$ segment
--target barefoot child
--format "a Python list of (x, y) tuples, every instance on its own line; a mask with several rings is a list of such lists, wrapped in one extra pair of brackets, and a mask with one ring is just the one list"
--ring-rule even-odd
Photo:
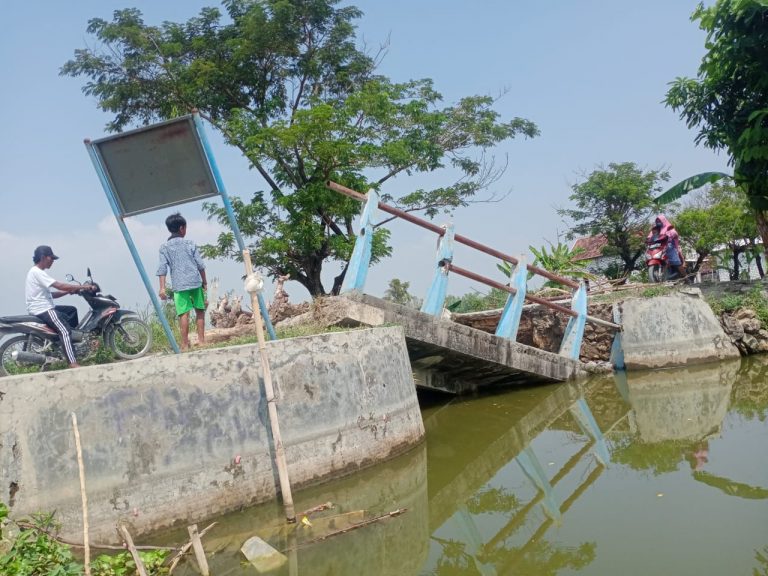
[(198, 345), (205, 344), (205, 309), (207, 305), (207, 286), (205, 266), (194, 242), (186, 239), (186, 220), (177, 212), (166, 218), (166, 226), (171, 235), (159, 250), (159, 266), (157, 272), (159, 279), (159, 295), (162, 300), (167, 299), (166, 286), (166, 275), (170, 271), (174, 301), (179, 322), (181, 335), (181, 350), (189, 349), (189, 319), (191, 310), (195, 308)]

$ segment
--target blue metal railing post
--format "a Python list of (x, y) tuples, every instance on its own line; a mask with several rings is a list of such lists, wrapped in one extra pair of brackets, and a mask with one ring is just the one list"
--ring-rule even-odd
[(555, 495), (554, 490), (540, 462), (530, 446), (528, 446), (514, 458), (526, 475), (543, 494), (542, 506), (547, 516), (553, 520), (559, 520), (561, 517), (560, 506)]
[(371, 258), (374, 220), (376, 217), (379, 200), (379, 194), (371, 188), (367, 195), (367, 200), (363, 208), (360, 219), (359, 231), (342, 287), (341, 293), (353, 291), (363, 292)]
[[(625, 364), (623, 348), (623, 338), (622, 331), (620, 329), (615, 333), (610, 354), (610, 361), (615, 371), (616, 370), (625, 370)], [(621, 323), (621, 311), (618, 303), (615, 303), (612, 310), (613, 314), (613, 322), (620, 325)]]
[(495, 333), (495, 335), (515, 341), (517, 336), (527, 288), (527, 272), (524, 256), (521, 256), (511, 276), (511, 286), (517, 291), (513, 294), (510, 293), (508, 297)]
[(571, 308), (579, 315), (570, 318), (565, 331), (559, 353), (560, 355), (567, 356), (575, 360), (579, 360), (580, 351), (585, 327), (587, 311), (587, 292), (584, 282), (580, 282), (579, 287), (573, 295)]
[(438, 317), (441, 315), (446, 296), (449, 270), (445, 263), (451, 263), (453, 256), (454, 226), (452, 223), (446, 226), (446, 232), (440, 239), (435, 273), (432, 283), (422, 306), (421, 311)]
[(603, 466), (607, 467), (610, 462), (610, 454), (607, 447), (605, 439), (591, 412), (584, 398), (583, 397), (578, 400), (569, 409), (571, 413), (577, 421), (583, 432), (595, 441), (595, 454), (598, 460)]
[(90, 140), (85, 140), (85, 145), (100, 181), (111, 208), (137, 268), (155, 309), (158, 318), (173, 350), (177, 354), (181, 353), (165, 314), (157, 294), (152, 286), (131, 236), (125, 224), (110, 183), (95, 147)]
[[(200, 117), (198, 112), (193, 112), (193, 119), (195, 127), (203, 147), (203, 150), (220, 194), (231, 226), (241, 253), (245, 251), (245, 245), (225, 186), (216, 162)], [(259, 308), (271, 340), (277, 339), (264, 299), (263, 294), (259, 291), (258, 296)]]

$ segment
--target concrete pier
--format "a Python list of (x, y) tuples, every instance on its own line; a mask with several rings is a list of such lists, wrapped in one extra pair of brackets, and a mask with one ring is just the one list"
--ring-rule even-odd
[[(115, 541), (117, 521), (127, 522), (135, 535), (180, 523), (193, 523), (222, 513), (275, 498), (277, 482), (257, 345), (247, 345), (170, 355), (51, 373), (7, 377), (0, 380), (0, 500), (9, 504), (13, 518), (54, 509), (67, 537), (82, 538), (80, 489), (71, 414), (76, 412), (83, 446), (92, 540)], [(292, 487), (300, 488), (345, 475), (399, 454), (423, 441), (424, 430), (401, 327), (388, 327), (274, 341), (267, 344), (278, 403), (278, 410)]]

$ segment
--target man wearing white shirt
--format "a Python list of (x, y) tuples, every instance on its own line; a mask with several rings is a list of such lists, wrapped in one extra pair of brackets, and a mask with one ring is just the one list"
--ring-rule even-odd
[[(53, 305), (53, 298), (58, 298), (67, 294), (73, 294), (82, 290), (83, 286), (76, 284), (70, 284), (57, 281), (46, 272), (58, 257), (53, 252), (50, 246), (41, 245), (35, 249), (33, 257), (34, 266), (28, 271), (25, 288), (26, 304), (28, 314), (36, 316), (47, 325), (54, 329), (60, 336), (62, 347), (71, 368), (79, 367), (71, 340), (71, 329), (78, 325), (77, 310), (74, 306), (58, 305)], [(57, 290), (52, 292), (52, 288)]]

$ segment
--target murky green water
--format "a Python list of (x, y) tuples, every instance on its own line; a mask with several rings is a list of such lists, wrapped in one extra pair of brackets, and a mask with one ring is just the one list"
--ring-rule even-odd
[(407, 512), (312, 544), (328, 532), (328, 525), (318, 518), (290, 533), (269, 527), (281, 526), (281, 508), (274, 504), (223, 517), (204, 540), (214, 575), (258, 573), (243, 561), (239, 546), (256, 533), (286, 553), (289, 561), (274, 574), (307, 575), (572, 575), (768, 575), (768, 357), (704, 367), (595, 379), (579, 385), (553, 385), (423, 407), (427, 438), (425, 445), (391, 462), (348, 479), (294, 495), (298, 511), (330, 500), (335, 506), (336, 529), (346, 527), (360, 509), (370, 518), (406, 507)]

